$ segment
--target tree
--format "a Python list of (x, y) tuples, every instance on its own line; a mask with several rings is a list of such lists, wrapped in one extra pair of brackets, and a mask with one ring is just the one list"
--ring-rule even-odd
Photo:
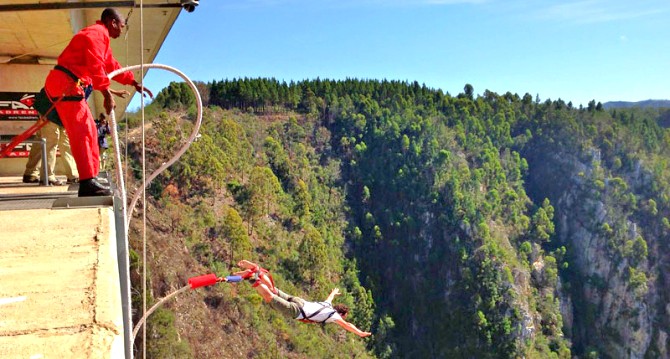
[(310, 206), (311, 200), (308, 188), (304, 181), (300, 179), (297, 184), (295, 196), (296, 205), (295, 210), (296, 215), (302, 218), (305, 217), (309, 217), (310, 213)]
[(648, 247), (646, 241), (639, 234), (634, 241), (628, 241), (625, 246), (625, 251), (627, 255), (630, 259), (632, 264), (636, 266), (646, 259), (648, 255)]
[(403, 153), (405, 153), (409, 150), (410, 144), (410, 140), (409, 138), (405, 133), (402, 138), (402, 142), (401, 147)]
[(277, 178), (269, 168), (257, 166), (251, 171), (249, 182), (249, 190), (250, 196), (248, 210), (250, 225), (250, 234), (253, 227), (253, 221), (264, 215), (270, 214), (270, 205), (274, 200), (277, 194), (281, 192), (281, 186)]
[(245, 231), (243, 221), (239, 214), (234, 208), (231, 207), (226, 210), (221, 226), (221, 232), (223, 236), (229, 240), (230, 246), (230, 262), (235, 263), (239, 260), (250, 257), (252, 246), (249, 237)]
[(653, 199), (649, 199), (647, 203), (649, 212), (652, 216), (656, 216), (658, 214), (657, 203)]
[(317, 229), (310, 225), (306, 229), (304, 237), (298, 248), (299, 255), (298, 262), (298, 267), (300, 276), (303, 280), (308, 282), (312, 287), (325, 281), (325, 264), (327, 259), (326, 246), (321, 234)]
[(195, 96), (189, 85), (184, 82), (171, 82), (168, 86), (157, 94), (155, 102), (165, 108), (175, 109), (182, 108), (187, 108), (195, 103)]
[(640, 298), (647, 294), (648, 290), (648, 280), (646, 275), (644, 271), (636, 269), (632, 267), (628, 267), (628, 276), (630, 287), (638, 298)]
[(587, 110), (590, 112), (594, 112), (596, 109), (596, 104), (595, 100), (592, 100), (588, 102), (588, 105)]
[(291, 180), (291, 167), (289, 158), (284, 149), (278, 141), (271, 136), (265, 138), (264, 146), (265, 152), (268, 158), (270, 166), (285, 188), (289, 188)]
[(474, 100), (474, 89), (472, 85), (470, 84), (466, 84), (464, 87), (464, 93), (467, 98), (471, 100)]
[(544, 242), (549, 242), (550, 238), (554, 233), (555, 228), (553, 223), (554, 209), (550, 204), (549, 200), (545, 198), (542, 207), (538, 209), (534, 216), (533, 215), (531, 225), (532, 227), (531, 236), (536, 239), (541, 243)]
[(368, 187), (367, 186), (363, 186), (362, 201), (364, 203), (369, 203), (370, 199), (370, 191)]
[(192, 358), (191, 348), (189, 347), (188, 342), (179, 339), (179, 334), (175, 325), (175, 316), (170, 310), (163, 308), (158, 308), (147, 320), (147, 341), (146, 346), (147, 356), (153, 358)]
[(194, 81), (194, 83), (201, 97), (201, 100), (204, 107), (208, 107), (210, 99), (211, 86), (201, 81)]
[(375, 335), (373, 347), (378, 358), (387, 359), (394, 357), (395, 345), (390, 341), (395, 324), (392, 318), (387, 315), (383, 315), (379, 320), (377, 324), (377, 328), (375, 331)]

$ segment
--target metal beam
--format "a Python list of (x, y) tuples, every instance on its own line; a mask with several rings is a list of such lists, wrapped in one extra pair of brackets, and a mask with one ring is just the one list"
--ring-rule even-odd
[(92, 2), (88, 3), (80, 2), (52, 3), (41, 3), (19, 4), (0, 5), (0, 11), (23, 11), (46, 10), (80, 9), (93, 8), (120, 7), (135, 7), (135, 0), (130, 0), (128, 1), (114, 1)]
[[(88, 2), (47, 3), (14, 4), (4, 5), (0, 5), (0, 12), (15, 11), (56, 10), (83, 9), (116, 7), (114, 8), (125, 7), (123, 8), (132, 7), (140, 8), (140, 5), (134, 0), (123, 0), (121, 1), (110, 1)], [(142, 7), (146, 8), (176, 8), (181, 7), (181, 3), (165, 3), (163, 4), (147, 4)]]

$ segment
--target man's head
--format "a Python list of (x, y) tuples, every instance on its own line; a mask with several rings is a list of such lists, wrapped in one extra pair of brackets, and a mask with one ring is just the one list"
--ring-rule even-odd
[(349, 311), (349, 309), (346, 305), (342, 304), (338, 304), (334, 306), (333, 307), (340, 316), (344, 319), (347, 315)]
[(106, 28), (108, 29), (110, 37), (115, 39), (119, 37), (123, 29), (126, 25), (126, 21), (122, 17), (115, 9), (111, 8), (106, 8), (102, 13), (101, 17), (101, 21)]

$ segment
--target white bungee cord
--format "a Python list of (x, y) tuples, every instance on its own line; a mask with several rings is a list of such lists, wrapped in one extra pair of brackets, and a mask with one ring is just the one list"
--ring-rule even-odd
[[(156, 177), (180, 158), (190, 146), (197, 136), (202, 122), (202, 117), (203, 109), (201, 97), (194, 83), (184, 74), (180, 71), (170, 66), (159, 64), (145, 64), (144, 67), (149, 68), (157, 68), (170, 71), (181, 77), (189, 86), (195, 94), (197, 110), (196, 121), (193, 130), (183, 146), (178, 150), (172, 158), (165, 162), (148, 177), (146, 181), (145, 188), (136, 190), (130, 203), (130, 207), (127, 207), (127, 194), (123, 177), (116, 121), (114, 111), (111, 112), (112, 126), (111, 130), (115, 151), (115, 172), (116, 180), (118, 184), (119, 195), (123, 201), (123, 212), (125, 223), (126, 236), (128, 235), (129, 225), (133, 212), (138, 200), (141, 195)], [(123, 72), (138, 70), (143, 65), (133, 65), (115, 71), (107, 75), (110, 79)]]
[(144, 325), (146, 320), (150, 315), (167, 301), (176, 296), (188, 290), (190, 287), (188, 284), (161, 299), (150, 308), (140, 319), (133, 330), (133, 336), (132, 334), (133, 342), (136, 337), (139, 331)]
[[(114, 146), (114, 157), (116, 182), (118, 186), (116, 190), (116, 195), (122, 199), (122, 212), (125, 228), (125, 241), (126, 251), (128, 251), (128, 238), (130, 221), (135, 207), (140, 196), (144, 194), (151, 181), (180, 158), (194, 141), (198, 134), (202, 121), (203, 108), (201, 97), (194, 83), (184, 74), (180, 71), (170, 66), (159, 64), (142, 64), (125, 67), (108, 74), (108, 78), (112, 79), (115, 76), (123, 72), (147, 68), (155, 68), (162, 69), (173, 72), (182, 78), (189, 86), (195, 95), (197, 110), (196, 121), (190, 136), (182, 147), (176, 152), (172, 158), (165, 162), (148, 177), (144, 181), (144, 185), (140, 188), (136, 189), (131, 202), (130, 211), (128, 211), (127, 200), (127, 194), (121, 162), (118, 128), (114, 110), (110, 112), (111, 122), (111, 126), (110, 130)], [(134, 342), (137, 333), (140, 328), (146, 328), (143, 325), (148, 316), (168, 299), (186, 290), (189, 286), (186, 286), (158, 302), (147, 312), (145, 307), (143, 316), (132, 333), (131, 342)], [(126, 286), (130, 288), (129, 278)], [(132, 322), (126, 324), (132, 327)], [(144, 96), (143, 90), (139, 95)], [(142, 347), (146, 350), (146, 344)], [(144, 251), (146, 255), (146, 244)], [(146, 202), (143, 207), (146, 208)], [(143, 336), (146, 337), (146, 331)]]

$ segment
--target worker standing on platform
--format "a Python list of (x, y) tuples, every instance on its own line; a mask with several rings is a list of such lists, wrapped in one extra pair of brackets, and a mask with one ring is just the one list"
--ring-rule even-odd
[[(79, 178), (74, 160), (71, 151), (68, 137), (64, 128), (50, 121), (46, 125), (39, 130), (36, 134), (38, 138), (43, 138), (46, 140), (47, 164), (48, 173), (46, 174), (50, 185), (60, 186), (65, 184), (56, 178), (55, 174), (56, 160), (56, 151), (60, 150), (61, 157), (68, 184), (77, 183)], [(33, 144), (30, 151), (23, 177), (23, 183), (40, 183), (39, 173), (41, 170), (41, 144)]]
[[(113, 56), (110, 46), (110, 38), (117, 39), (127, 23), (115, 9), (107, 8), (102, 13), (100, 21), (79, 31), (58, 58), (57, 65), (48, 75), (45, 84), (46, 93), (55, 104), (56, 110), (69, 136), (72, 151), (80, 177), (79, 196), (108, 196), (112, 194), (110, 188), (98, 182), (97, 177), (99, 170), (99, 154), (97, 128), (90, 110), (85, 100), (93, 89), (100, 91), (104, 98), (104, 108), (107, 114), (111, 113), (116, 104), (111, 94), (122, 97), (128, 92), (111, 90), (107, 74), (122, 67)], [(153, 98), (152, 92), (136, 81), (132, 72), (124, 72), (112, 78), (118, 83), (132, 86), (139, 92), (143, 91)]]

